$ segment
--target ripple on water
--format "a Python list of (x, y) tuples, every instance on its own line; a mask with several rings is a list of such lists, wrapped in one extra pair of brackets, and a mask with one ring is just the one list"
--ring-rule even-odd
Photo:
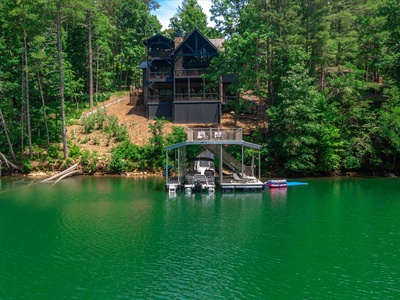
[[(103, 178), (92, 192), (89, 188), (70, 191), (67, 184), (59, 187), (45, 186), (46, 193), (33, 201), (26, 197), (34, 192), (23, 191), (18, 199), (0, 202), (0, 264), (0, 298), (58, 299), (64, 298), (111, 299), (267, 299), (394, 299), (399, 293), (398, 245), (400, 240), (397, 231), (399, 205), (397, 200), (363, 198), (365, 187), (361, 188), (355, 183), (358, 197), (346, 195), (351, 186), (338, 183), (332, 192), (330, 181), (320, 186), (311, 184), (306, 189), (289, 189), (284, 200), (277, 203), (269, 193), (258, 193), (254, 196), (238, 194), (224, 195), (217, 193), (211, 198), (178, 196), (167, 201), (163, 190), (158, 195), (137, 185), (129, 186), (129, 193), (124, 191), (119, 180), (115, 186)], [(65, 197), (59, 197), (57, 190), (61, 190)]]

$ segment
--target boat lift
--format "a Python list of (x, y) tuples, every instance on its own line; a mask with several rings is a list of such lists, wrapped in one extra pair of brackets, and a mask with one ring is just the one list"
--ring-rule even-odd
[[(170, 192), (174, 192), (184, 186), (185, 181), (186, 163), (186, 150), (188, 146), (199, 145), (213, 152), (215, 156), (219, 158), (219, 186), (222, 191), (234, 191), (238, 190), (259, 191), (263, 190), (263, 182), (260, 181), (261, 175), (261, 161), (260, 150), (263, 146), (256, 144), (247, 142), (242, 139), (243, 133), (241, 128), (230, 129), (210, 128), (187, 128), (187, 141), (167, 146), (166, 149), (166, 163), (165, 170), (169, 169), (169, 152), (175, 149), (175, 172), (174, 176), (168, 176), (168, 171), (166, 173), (166, 189)], [(254, 163), (255, 159), (253, 153), (252, 165), (250, 174), (245, 174), (247, 169), (244, 163), (244, 148), (258, 150), (258, 178), (254, 173)], [(241, 162), (236, 160), (234, 167), (231, 163), (225, 158), (229, 155), (223, 147), (234, 145), (241, 146)], [(223, 175), (223, 165), (232, 170), (232, 175)]]

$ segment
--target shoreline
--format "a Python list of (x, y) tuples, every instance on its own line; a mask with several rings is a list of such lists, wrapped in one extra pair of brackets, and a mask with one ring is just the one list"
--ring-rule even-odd
[[(339, 175), (325, 175), (303, 176), (291, 176), (269, 175), (265, 174), (260, 177), (262, 178), (283, 178), (287, 179), (294, 178), (358, 178), (400, 178), (396, 174), (389, 172), (385, 173), (373, 172), (346, 172), (345, 174)], [(162, 172), (154, 172), (141, 171), (139, 172), (129, 172), (121, 174), (114, 174), (97, 172), (92, 174), (87, 174), (75, 175), (78, 176), (89, 176), (102, 177), (106, 176), (113, 177), (164, 177)], [(25, 174), (16, 174), (2, 175), (0, 178), (16, 178), (29, 177), (37, 179), (38, 178), (42, 178), (44, 179), (55, 175), (61, 172), (50, 171), (52, 172), (35, 171)]]

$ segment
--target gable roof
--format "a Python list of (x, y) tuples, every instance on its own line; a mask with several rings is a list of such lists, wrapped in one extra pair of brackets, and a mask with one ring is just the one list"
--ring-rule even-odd
[(173, 40), (166, 37), (160, 34), (157, 34), (152, 37), (144, 41), (143, 40), (143, 44), (147, 46), (150, 44), (157, 43), (161, 43), (169, 45), (171, 45), (173, 48), (174, 42)]
[(204, 49), (205, 47), (207, 51), (211, 53), (212, 52), (218, 53), (218, 50), (216, 46), (212, 43), (196, 28), (178, 45), (178, 47), (172, 52), (172, 56), (173, 55), (179, 52), (184, 47), (188, 44), (195, 42), (196, 38), (202, 41), (203, 43)]

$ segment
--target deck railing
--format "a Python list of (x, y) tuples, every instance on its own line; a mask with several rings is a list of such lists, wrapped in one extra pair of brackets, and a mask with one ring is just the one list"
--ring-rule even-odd
[(188, 93), (184, 94), (176, 94), (175, 97), (175, 101), (197, 101), (206, 100), (217, 101), (219, 100), (218, 93), (194, 93), (186, 94)]
[(155, 80), (162, 80), (168, 78), (170, 74), (170, 72), (149, 72), (149, 79), (150, 81)]
[(150, 58), (162, 58), (169, 57), (172, 51), (169, 49), (162, 49), (160, 50), (153, 50), (149, 51), (148, 56)]
[(243, 133), (242, 128), (229, 129), (213, 128), (187, 128), (187, 141), (204, 141), (223, 140), (227, 140), (238, 141), (243, 139)]
[(176, 69), (175, 72), (175, 76), (182, 77), (200, 77), (207, 72), (206, 71), (205, 69)]
[(154, 95), (150, 95), (149, 97), (148, 95), (148, 101), (149, 103), (166, 102), (171, 102), (173, 101), (171, 96), (167, 97), (169, 96)]

